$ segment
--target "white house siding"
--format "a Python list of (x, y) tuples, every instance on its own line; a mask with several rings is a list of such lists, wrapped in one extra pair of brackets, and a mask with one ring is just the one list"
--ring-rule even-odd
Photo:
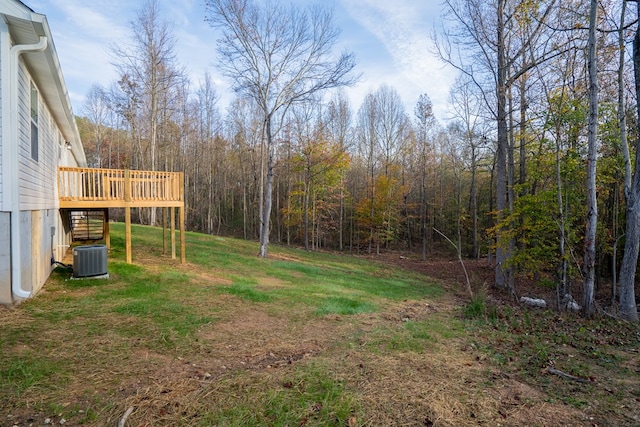
[[(2, 145), (2, 120), (0, 120), (0, 171), (4, 170), (3, 166)], [(5, 210), (3, 207), (3, 175), (4, 174), (0, 173), (0, 211)], [(0, 117), (2, 117), (2, 90), (0, 90)], [(2, 56), (0, 52), (0, 71), (3, 65), (2, 62)], [(2, 86), (2, 73), (0, 73), (0, 89)], [(2, 48), (2, 44), (0, 41), (0, 51)], [(2, 265), (0, 261), (0, 269)]]
[[(39, 129), (38, 162), (31, 158), (30, 121), (30, 99), (31, 77), (21, 60), (18, 79), (18, 93), (19, 187), (21, 244), (20, 257), (22, 289), (36, 293), (41, 289), (54, 266), (50, 260), (62, 261), (72, 239), (66, 214), (58, 210), (57, 165), (78, 166), (76, 159), (64, 146), (64, 140), (58, 127), (50, 113), (39, 89), (39, 110), (38, 125)], [(0, 212), (0, 303), (11, 304), (15, 301), (11, 289), (10, 236), (10, 212)]]
[(39, 93), (39, 115), (38, 119), (39, 135), (39, 146), (38, 161), (34, 161), (31, 157), (30, 125), (30, 89), (31, 81), (28, 74), (22, 65), (19, 72), (18, 130), (19, 140), (19, 187), (20, 210), (37, 210), (54, 208), (58, 205), (56, 180), (58, 160), (60, 156), (59, 137), (59, 132), (46, 105), (46, 101)]

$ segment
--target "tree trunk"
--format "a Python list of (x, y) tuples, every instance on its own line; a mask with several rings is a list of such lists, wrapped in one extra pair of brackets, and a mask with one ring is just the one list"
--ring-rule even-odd
[(426, 185), (426, 155), (423, 154), (423, 161), (421, 179), (421, 191), (420, 195), (421, 199), (420, 206), (420, 219), (421, 229), (422, 251), (422, 261), (426, 261), (427, 249), (427, 240), (428, 236), (427, 223), (427, 211), (428, 207), (426, 197), (427, 199), (426, 192), (427, 194)]
[[(620, 271), (619, 291), (620, 297), (620, 313), (622, 318), (635, 322), (639, 322), (635, 295), (635, 277), (639, 250), (640, 234), (640, 148), (636, 140), (636, 161), (630, 190), (625, 188), (625, 194), (627, 199), (626, 236), (624, 255)], [(640, 30), (636, 29), (633, 45), (633, 57), (635, 86), (636, 96), (640, 95)], [(640, 114), (640, 102), (637, 102), (637, 110)], [(639, 13), (640, 11), (640, 3), (636, 3)]]
[(265, 126), (265, 130), (267, 141), (267, 169), (265, 185), (263, 208), (261, 220), (260, 235), (260, 249), (259, 256), (265, 258), (268, 256), (269, 232), (270, 228), (270, 218), (272, 203), (273, 183), (274, 151), (271, 132), (271, 117), (267, 115)]
[(305, 250), (310, 251), (309, 238), (309, 213), (310, 183), (309, 185), (310, 179), (310, 173), (307, 169), (307, 175), (305, 181), (305, 187), (303, 207), (304, 238), (304, 242)]
[[(524, 195), (528, 192), (525, 188), (526, 176), (526, 117), (527, 102), (526, 95), (526, 84), (527, 80), (525, 74), (521, 78), (521, 83), (519, 87), (520, 101), (520, 114), (519, 157), (519, 183), (521, 187), (521, 191), (520, 195)], [(522, 65), (526, 67), (526, 64)]]
[[(515, 198), (515, 160), (514, 156), (515, 148), (515, 128), (513, 116), (514, 111), (513, 104), (513, 100), (511, 86), (508, 86), (507, 90), (508, 112), (508, 133), (507, 156), (507, 190), (508, 212), (510, 217), (513, 218)], [(514, 293), (515, 283), (514, 273), (515, 267), (511, 265), (505, 271), (507, 278), (507, 288)], [(520, 242), (516, 243), (516, 236), (511, 232), (508, 241), (508, 257), (510, 257), (515, 253), (516, 245), (521, 246)], [(508, 226), (511, 231), (517, 226), (512, 219), (510, 220)]]
[(343, 235), (344, 219), (345, 212), (344, 193), (344, 177), (340, 177), (340, 194), (339, 217), (338, 227), (339, 237), (339, 249), (341, 253), (344, 249)]
[(560, 263), (558, 273), (560, 282), (557, 288), (557, 292), (558, 306), (561, 300), (567, 292), (567, 271), (566, 242), (565, 217), (562, 193), (563, 189), (562, 181), (561, 164), (560, 152), (561, 148), (561, 131), (558, 125), (556, 131), (556, 151), (555, 155), (556, 159), (557, 200), (559, 249)]
[(479, 257), (478, 236), (477, 206), (478, 208), (477, 199), (476, 177), (477, 171), (476, 147), (472, 142), (471, 146), (472, 150), (471, 156), (472, 156), (470, 192), (470, 207), (472, 219), (472, 258), (476, 259)]
[[(496, 171), (496, 199), (497, 223), (501, 223), (507, 204), (507, 162), (508, 136), (506, 102), (507, 98), (506, 88), (507, 70), (504, 35), (504, 24), (505, 0), (498, 0), (497, 31), (498, 36), (497, 47), (497, 83), (496, 87), (497, 105), (497, 140), (495, 173)], [(506, 268), (505, 263), (508, 258), (508, 244), (505, 240), (504, 233), (499, 230), (496, 233), (496, 245), (495, 286), (499, 288), (505, 288), (507, 284)]]
[(591, 0), (589, 30), (588, 53), (589, 102), (588, 142), (587, 175), (586, 189), (587, 193), (587, 219), (584, 242), (584, 282), (583, 287), (582, 312), (584, 316), (588, 317), (592, 316), (595, 310), (594, 303), (595, 275), (597, 218), (596, 172), (597, 150), (598, 91), (596, 52), (596, 25), (598, 0)]

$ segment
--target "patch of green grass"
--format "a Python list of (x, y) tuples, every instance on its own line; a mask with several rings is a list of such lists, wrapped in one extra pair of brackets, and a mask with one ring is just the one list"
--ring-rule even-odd
[(423, 353), (426, 349), (431, 347), (436, 343), (462, 336), (463, 332), (462, 324), (458, 321), (450, 319), (447, 320), (436, 317), (432, 317), (423, 320), (415, 321), (410, 320), (401, 324), (401, 326), (396, 328), (389, 328), (388, 326), (377, 328), (368, 336), (363, 338), (367, 345), (378, 351), (386, 352), (386, 351), (409, 352)]
[(125, 281), (123, 285), (119, 286), (116, 285), (101, 289), (96, 295), (96, 299), (113, 299), (117, 300), (130, 298), (137, 299), (147, 298), (152, 299), (159, 294), (164, 293), (166, 288), (159, 280), (157, 276), (149, 275), (143, 277), (131, 278)]
[(109, 263), (108, 268), (109, 274), (117, 278), (127, 279), (140, 276), (145, 274), (145, 270), (142, 266), (134, 264), (128, 264), (124, 262), (120, 261), (113, 261)]
[(378, 299), (402, 300), (407, 299), (434, 298), (442, 294), (442, 288), (410, 272), (397, 270), (392, 272), (387, 268), (373, 264), (368, 271), (364, 271), (359, 268), (349, 269), (347, 260), (341, 266), (335, 262), (329, 266), (316, 266), (303, 263), (278, 261), (271, 264), (267, 272), (271, 276), (293, 285), (284, 289), (279, 289), (273, 292), (294, 299), (309, 305), (318, 305), (316, 297), (320, 296), (331, 297), (338, 296), (357, 300)]
[(409, 332), (412, 339), (421, 339), (421, 340), (437, 342), (443, 339), (447, 340), (463, 336), (464, 332), (463, 325), (459, 320), (450, 318), (444, 319), (440, 317), (433, 316), (423, 320), (417, 321), (410, 321), (405, 323), (405, 329)]
[(264, 291), (258, 290), (255, 281), (243, 278), (237, 278), (232, 285), (222, 286), (218, 288), (218, 292), (234, 295), (244, 300), (255, 302), (267, 302), (273, 299), (272, 295)]
[(214, 390), (217, 394), (215, 398), (217, 404), (209, 408), (207, 413), (200, 418), (199, 425), (236, 426), (258, 425), (291, 426), (307, 425), (312, 426), (341, 426), (348, 425), (349, 418), (360, 411), (359, 405), (355, 397), (346, 389), (342, 380), (334, 376), (328, 367), (318, 364), (300, 365), (290, 374), (284, 376), (278, 383), (259, 384), (267, 380), (263, 378), (257, 378), (249, 384), (230, 379), (217, 384)]
[(371, 312), (377, 311), (377, 306), (374, 304), (356, 299), (336, 296), (333, 296), (322, 299), (322, 301), (314, 313), (320, 316), (329, 314), (350, 315)]
[(591, 405), (591, 401), (587, 399), (569, 395), (561, 399), (561, 400), (570, 405), (578, 409), (581, 409)]
[(333, 283), (351, 291), (372, 296), (394, 300), (429, 298), (434, 298), (442, 294), (441, 288), (432, 284), (424, 282), (424, 278), (420, 279), (409, 272), (397, 271), (384, 271), (381, 266), (381, 270), (374, 276), (358, 274), (344, 274), (344, 272), (339, 272), (332, 277)]
[(407, 328), (406, 324), (395, 328), (387, 326), (376, 327), (374, 330), (358, 338), (358, 341), (369, 351), (375, 354), (387, 354), (390, 352), (407, 352), (422, 353), (427, 346), (433, 343), (433, 338), (423, 331), (419, 332), (412, 327)]
[(414, 340), (415, 339), (427, 341), (435, 341), (437, 340), (436, 336), (430, 326), (427, 322), (408, 322), (404, 324), (406, 329)]
[(356, 402), (345, 389), (343, 382), (333, 376), (327, 368), (319, 365), (310, 365), (295, 371), (291, 378), (283, 382), (284, 393), (273, 393), (266, 414), (269, 418), (274, 417), (285, 425), (293, 425), (294, 421), (299, 425), (306, 419), (317, 425), (347, 425), (349, 416), (357, 410)]
[(475, 294), (471, 299), (471, 301), (464, 306), (464, 314), (465, 318), (471, 319), (484, 318), (486, 314), (487, 310), (486, 301), (484, 295), (479, 294)]
[(54, 362), (40, 357), (35, 353), (27, 353), (6, 360), (4, 366), (0, 366), (0, 384), (2, 389), (14, 393), (19, 397), (28, 389), (35, 386), (42, 386), (50, 383), (49, 378), (62, 369)]
[(410, 334), (396, 332), (394, 333), (390, 333), (380, 340), (379, 344), (386, 353), (386, 351), (407, 352), (422, 353), (426, 346), (426, 341), (423, 339), (409, 339)]
[(199, 327), (212, 321), (212, 317), (200, 314), (181, 303), (170, 299), (164, 295), (160, 295), (153, 298), (134, 299), (121, 303), (113, 308), (113, 312), (126, 316), (132, 316), (144, 320), (136, 326), (140, 331), (131, 330), (127, 323), (120, 331), (127, 332), (136, 334), (148, 328), (153, 335), (160, 337), (160, 341), (170, 346), (176, 345), (174, 337), (183, 338), (192, 336)]
[(311, 265), (303, 262), (285, 261), (273, 261), (270, 266), (269, 273), (275, 277), (277, 277), (286, 280), (291, 278), (293, 274), (297, 273), (297, 275), (292, 277), (300, 277), (300, 275), (308, 277), (321, 277), (328, 271), (320, 265)]
[[(499, 315), (498, 316), (497, 308), (492, 304), (487, 303), (485, 291), (481, 291), (481, 292), (474, 294), (469, 302), (464, 306), (463, 311), (464, 317), (468, 319), (487, 320), (491, 322), (495, 322)], [(508, 306), (504, 309), (508, 310)]]

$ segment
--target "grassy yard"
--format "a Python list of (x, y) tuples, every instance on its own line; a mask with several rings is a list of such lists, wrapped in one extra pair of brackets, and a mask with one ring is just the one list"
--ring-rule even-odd
[[(134, 266), (124, 262), (122, 225), (113, 224), (108, 280), (69, 280), (69, 272), (56, 269), (41, 294), (16, 308), (0, 310), (0, 426), (21, 426), (49, 424), (115, 426), (128, 412), (127, 425), (206, 426), (285, 426), (576, 425), (639, 425), (638, 328), (606, 321), (583, 323), (551, 313), (485, 306), (483, 302), (466, 306), (440, 283), (416, 272), (353, 257), (313, 253), (272, 246), (270, 259), (257, 258), (257, 243), (187, 232), (187, 266), (162, 254), (161, 229), (133, 226)], [(544, 372), (550, 364), (583, 380), (575, 381)]]

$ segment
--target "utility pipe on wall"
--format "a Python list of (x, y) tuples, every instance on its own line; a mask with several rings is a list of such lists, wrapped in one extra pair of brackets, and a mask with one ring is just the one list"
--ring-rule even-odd
[(11, 216), (10, 220), (11, 226), (11, 280), (12, 292), (15, 296), (25, 299), (30, 297), (33, 292), (24, 290), (21, 283), (22, 279), (20, 262), (21, 258), (21, 247), (20, 243), (21, 237), (20, 223), (19, 172), (19, 151), (18, 128), (18, 111), (19, 105), (18, 94), (19, 56), (25, 52), (37, 52), (44, 51), (47, 47), (47, 38), (41, 35), (39, 42), (35, 44), (15, 45), (10, 48), (10, 101), (11, 109), (10, 114), (11, 118), (11, 122), (8, 141), (6, 138), (3, 143), (8, 143), (11, 149), (9, 163), (13, 169), (11, 173), (7, 177), (12, 180)]

